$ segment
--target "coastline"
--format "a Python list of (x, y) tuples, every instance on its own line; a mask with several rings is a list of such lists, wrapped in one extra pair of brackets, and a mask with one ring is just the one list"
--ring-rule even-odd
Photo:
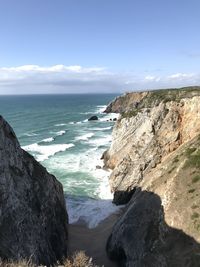
[(106, 243), (109, 236), (112, 230), (113, 226), (122, 213), (123, 212), (123, 208), (112, 214), (103, 221), (96, 227), (91, 229), (87, 227), (88, 226), (81, 222), (74, 224), (68, 224), (69, 244), (69, 256), (73, 255), (77, 251), (85, 251), (86, 255), (92, 258), (94, 263), (99, 266), (110, 267), (117, 267), (118, 265), (107, 257), (106, 250)]

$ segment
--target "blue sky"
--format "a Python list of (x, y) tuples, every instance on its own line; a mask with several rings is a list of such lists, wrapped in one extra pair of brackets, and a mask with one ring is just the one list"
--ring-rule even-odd
[(200, 84), (200, 73), (199, 69), (200, 57), (200, 18), (199, 14), (200, 6), (200, 0), (89, 0), (0, 0), (0, 93), (36, 93), (99, 92), (115, 92), (151, 88), (161, 88), (194, 84)]

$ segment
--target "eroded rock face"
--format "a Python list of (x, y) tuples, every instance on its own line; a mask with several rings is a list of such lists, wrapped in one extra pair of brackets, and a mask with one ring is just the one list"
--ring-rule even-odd
[(120, 113), (125, 112), (129, 109), (132, 108), (136, 108), (138, 104), (148, 93), (149, 92), (145, 92), (141, 93), (128, 93), (123, 96), (124, 97), (119, 97), (115, 98), (115, 100), (109, 103), (109, 104), (106, 108), (104, 112), (107, 113)]
[[(199, 108), (200, 98), (198, 95), (191, 98), (184, 98), (179, 101), (170, 101), (166, 103), (162, 101), (156, 106), (152, 108), (144, 108), (138, 111), (136, 115), (129, 118), (122, 118), (118, 120), (113, 129), (113, 140), (110, 148), (103, 156), (106, 167), (113, 169), (113, 171), (110, 177), (110, 184), (113, 192), (120, 191), (131, 191), (136, 186), (138, 186), (143, 179), (144, 175), (159, 164), (165, 157), (177, 149), (182, 144), (188, 141), (197, 135), (200, 131), (200, 112)], [(113, 200), (120, 205), (120, 194)]]
[(113, 139), (110, 149), (103, 156), (105, 165), (113, 170), (110, 179), (110, 184), (114, 194), (114, 202), (120, 204), (132, 193), (132, 197), (127, 205), (124, 213), (114, 227), (107, 245), (107, 250), (109, 257), (118, 262), (119, 266), (134, 267), (158, 267), (165, 266), (169, 267), (182, 266), (200, 267), (200, 200), (199, 196), (200, 188), (200, 112), (199, 108), (200, 98), (200, 91), (190, 91), (178, 92), (177, 100), (175, 94), (168, 91), (165, 96), (165, 90), (157, 95), (150, 94), (140, 101), (140, 108), (133, 112), (127, 111), (128, 116), (121, 116), (114, 127), (113, 134)]
[(183, 231), (171, 228), (165, 222), (163, 209), (160, 197), (154, 193), (137, 189), (123, 215), (115, 225), (107, 243), (107, 252), (110, 258), (118, 262), (119, 266), (134, 267), (166, 267), (189, 266), (198, 267), (200, 258), (199, 254), (200, 250), (200, 245), (192, 238), (184, 233)]
[(44, 167), (39, 164), (35, 159), (21, 148), (13, 130), (4, 119), (0, 116), (0, 257), (3, 259), (8, 259), (31, 258), (37, 264), (43, 264), (49, 266), (67, 255), (67, 226), (68, 220), (62, 186), (53, 175), (49, 174)]

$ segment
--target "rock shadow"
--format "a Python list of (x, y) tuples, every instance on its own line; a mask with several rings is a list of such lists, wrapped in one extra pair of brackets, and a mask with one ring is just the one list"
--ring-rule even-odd
[(109, 258), (117, 262), (119, 266), (134, 267), (200, 267), (200, 244), (193, 238), (182, 231), (171, 227), (165, 222), (164, 215), (164, 211), (162, 206), (160, 197), (153, 192), (143, 191), (139, 188), (137, 188), (120, 219), (115, 224), (107, 242), (106, 248)]

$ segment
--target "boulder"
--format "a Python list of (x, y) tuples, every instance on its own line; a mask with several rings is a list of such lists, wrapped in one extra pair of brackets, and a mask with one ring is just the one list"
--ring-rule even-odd
[(133, 190), (129, 191), (118, 191), (114, 192), (113, 203), (117, 205), (123, 205), (127, 204), (130, 200), (136, 189), (134, 188)]
[(124, 213), (116, 223), (108, 240), (106, 248), (109, 258), (118, 262), (119, 266), (132, 267), (162, 267), (189, 266), (198, 267), (200, 258), (200, 245), (191, 237), (180, 230), (168, 226), (165, 221), (164, 217), (164, 213), (160, 197), (156, 194), (146, 191), (142, 191), (139, 187), (134, 194)]
[(29, 154), (21, 148), (15, 134), (9, 124), (0, 116), (0, 237), (0, 258), (7, 260), (31, 259), (34, 263), (49, 266), (63, 259), (67, 254), (67, 242), (68, 236), (67, 229), (68, 219), (62, 185), (56, 179), (53, 175), (49, 174), (45, 168), (41, 165)]
[(101, 169), (102, 167), (100, 165), (96, 165), (96, 169)]
[(95, 116), (91, 116), (88, 120), (89, 121), (98, 120), (98, 117), (94, 115)]

